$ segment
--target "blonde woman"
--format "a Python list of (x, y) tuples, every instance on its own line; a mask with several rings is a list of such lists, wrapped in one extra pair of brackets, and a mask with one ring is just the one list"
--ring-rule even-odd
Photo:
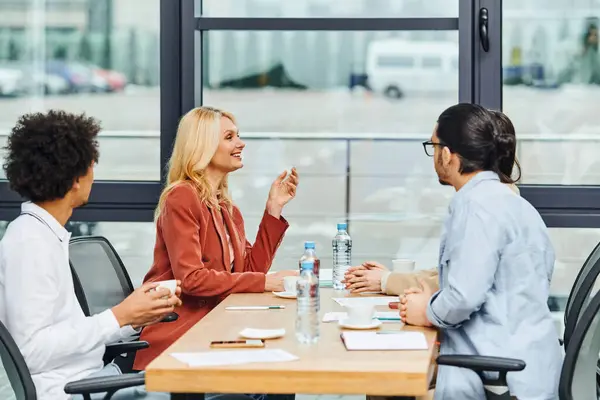
[(177, 311), (179, 317), (177, 321), (144, 328), (140, 339), (150, 342), (150, 347), (137, 353), (134, 368), (140, 371), (201, 319), (229, 294), (244, 292), (283, 291), (283, 276), (297, 274), (297, 271), (282, 271), (267, 275), (278, 247), (289, 224), (281, 215), (284, 206), (295, 197), (299, 176), (294, 168), (289, 175), (285, 171), (272, 183), (254, 246), (246, 239), (244, 221), (239, 209), (233, 204), (228, 191), (228, 174), (243, 167), (242, 154), (245, 144), (240, 138), (234, 116), (227, 112), (208, 107), (198, 107), (187, 113), (180, 122), (169, 166), (167, 184), (160, 197), (155, 217), (157, 230), (153, 265), (145, 277), (144, 282), (178, 279), (181, 283), (183, 305)]

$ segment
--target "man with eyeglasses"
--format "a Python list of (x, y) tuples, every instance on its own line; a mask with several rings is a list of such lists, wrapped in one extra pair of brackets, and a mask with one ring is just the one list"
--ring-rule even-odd
[[(437, 268), (426, 269), (408, 273), (392, 272), (384, 265), (375, 261), (367, 261), (360, 265), (350, 268), (346, 275), (346, 288), (356, 293), (369, 292), (383, 292), (389, 295), (403, 295), (406, 290), (420, 286), (422, 281), (435, 290), (438, 290), (438, 273)], [(498, 132), (509, 140), (513, 138), (514, 147), (510, 149), (510, 155), (499, 167), (502, 173), (500, 177), (501, 182), (506, 183), (518, 195), (519, 190), (515, 183), (518, 178), (514, 182), (504, 177), (513, 177), (513, 171), (516, 166), (517, 178), (521, 175), (520, 166), (516, 158), (516, 136), (515, 129), (510, 119), (503, 112), (490, 110), (491, 115), (498, 128)], [(430, 140), (422, 143), (425, 154), (430, 157), (434, 156), (436, 146), (443, 145)]]
[[(429, 287), (425, 282), (420, 287), (408, 290), (400, 301), (400, 317), (407, 324), (440, 328), (440, 354), (503, 357), (524, 360), (525, 370), (507, 374), (507, 388), (494, 387), (496, 395), (511, 394), (512, 398), (548, 400), (557, 398), (563, 356), (558, 341), (558, 334), (547, 303), (554, 266), (555, 257), (548, 230), (536, 209), (521, 197), (516, 195), (501, 182), (510, 181), (500, 167), (514, 158), (515, 139), (500, 134), (488, 110), (473, 104), (458, 104), (447, 109), (439, 117), (430, 142), (426, 147), (433, 148), (433, 163), (440, 182), (454, 187), (456, 191), (444, 224), (439, 253), (439, 289)], [(486, 398), (486, 391), (479, 375), (470, 369), (439, 365), (436, 383), (435, 400), (476, 400)]]

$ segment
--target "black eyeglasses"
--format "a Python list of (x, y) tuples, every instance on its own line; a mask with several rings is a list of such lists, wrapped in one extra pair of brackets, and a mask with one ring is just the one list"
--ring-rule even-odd
[(434, 150), (435, 146), (438, 146), (447, 147), (447, 145), (442, 143), (435, 143), (431, 141), (426, 141), (422, 143), (426, 155), (431, 157), (434, 156)]

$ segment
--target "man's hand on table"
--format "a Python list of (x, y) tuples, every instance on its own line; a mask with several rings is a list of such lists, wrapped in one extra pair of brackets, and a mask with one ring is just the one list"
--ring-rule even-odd
[(407, 289), (404, 294), (400, 299), (399, 307), (401, 320), (407, 324), (421, 326), (432, 326), (427, 317), (426, 312), (429, 301), (433, 294), (433, 291), (426, 281), (419, 279), (421, 287)]

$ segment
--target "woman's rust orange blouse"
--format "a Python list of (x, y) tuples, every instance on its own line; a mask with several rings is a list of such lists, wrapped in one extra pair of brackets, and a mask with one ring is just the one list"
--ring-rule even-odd
[[(204, 204), (191, 184), (183, 183), (175, 187), (167, 196), (158, 221), (153, 265), (145, 277), (144, 282), (180, 279), (183, 305), (175, 310), (179, 315), (178, 321), (154, 324), (143, 329), (140, 340), (149, 341), (150, 347), (137, 352), (134, 366), (135, 370), (143, 370), (148, 364), (201, 319), (230, 293), (259, 293), (264, 291), (266, 274), (271, 266), (276, 251), (289, 225), (282, 217), (278, 219), (265, 212), (262, 218), (254, 245), (250, 244), (246, 238), (243, 218), (238, 208), (234, 207), (231, 213), (224, 205), (220, 210)], [(230, 254), (225, 225), (229, 233), (234, 255), (233, 269)]]

